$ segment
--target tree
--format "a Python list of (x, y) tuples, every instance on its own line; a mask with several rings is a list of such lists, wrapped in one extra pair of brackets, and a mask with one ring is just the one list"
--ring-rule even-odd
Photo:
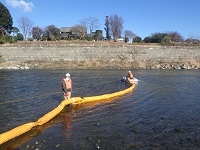
[(80, 24), (90, 31), (90, 34), (95, 30), (100, 27), (100, 23), (98, 19), (93, 17), (89, 17), (89, 18), (82, 19), (80, 22)]
[(101, 30), (96, 30), (95, 39), (97, 41), (102, 40), (103, 35), (103, 31)]
[(161, 33), (157, 32), (159, 33), (155, 33), (151, 35), (151, 43), (161, 43), (161, 42), (163, 39), (167, 34), (165, 33)]
[(200, 44), (200, 40), (198, 39), (193, 38), (189, 38), (184, 41), (188, 44)]
[(86, 33), (87, 30), (85, 26), (81, 24), (76, 24), (78, 25), (73, 26), (71, 30), (72, 34), (72, 37), (81, 39), (81, 38), (85, 37), (87, 32)]
[(60, 40), (60, 29), (58, 28), (56, 28), (54, 32), (54, 36), (56, 40)]
[(17, 36), (17, 40), (22, 41), (24, 40), (24, 38), (22, 34), (20, 33), (18, 33)]
[(159, 33), (155, 33), (150, 36), (146, 37), (145, 37), (143, 41), (146, 43), (161, 43), (161, 42), (166, 35), (167, 37), (167, 34), (165, 33), (161, 33), (157, 32)]
[(171, 43), (171, 37), (168, 35), (164, 36), (164, 37), (161, 42), (161, 44), (170, 45)]
[(40, 40), (42, 33), (42, 29), (40, 27), (36, 26), (37, 27), (33, 27), (32, 30), (32, 37), (37, 40)]
[(183, 41), (183, 37), (177, 32), (176, 31), (174, 32), (169, 32), (168, 34), (170, 37), (172, 42), (182, 42)]
[(27, 39), (27, 35), (31, 33), (31, 30), (34, 24), (31, 19), (30, 19), (26, 17), (21, 17), (17, 20), (19, 25), (19, 26), (23, 35), (25, 41)]
[(138, 36), (137, 36), (133, 38), (133, 42), (140, 43), (142, 42), (142, 38)]
[(146, 43), (150, 43), (151, 41), (151, 37), (149, 36), (146, 37), (142, 40)]
[(47, 39), (47, 37), (44, 31), (43, 34), (41, 38), (42, 41), (46, 41)]
[(51, 40), (52, 41), (60, 38), (60, 29), (59, 29), (54, 25), (50, 25), (45, 28), (45, 32), (47, 39), (47, 40)]
[(6, 31), (10, 34), (11, 33), (11, 29), (13, 24), (13, 20), (11, 15), (8, 9), (0, 2), (0, 35), (5, 35), (5, 31)]
[(123, 28), (124, 21), (123, 18), (117, 15), (111, 15), (109, 18), (109, 22), (111, 33), (114, 39), (115, 40), (120, 37), (121, 37), (122, 32)]
[(137, 35), (135, 34), (131, 31), (129, 30), (125, 30), (124, 32), (125, 38), (128, 38), (128, 41), (132, 41), (130, 40), (132, 39)]
[(19, 33), (21, 31), (16, 27), (12, 27), (12, 30), (13, 36), (18, 34), (16, 33)]
[(12, 36), (12, 41), (16, 41), (18, 39), (14, 36), (17, 35), (18, 32), (19, 34), (20, 30), (16, 27), (12, 27), (11, 32), (12, 30), (13, 35)]
[(124, 41), (127, 43), (129, 42), (129, 38), (125, 37)]
[(109, 17), (107, 15), (105, 21), (105, 26), (104, 30), (106, 31), (106, 40), (110, 40), (111, 38), (110, 34), (109, 21)]

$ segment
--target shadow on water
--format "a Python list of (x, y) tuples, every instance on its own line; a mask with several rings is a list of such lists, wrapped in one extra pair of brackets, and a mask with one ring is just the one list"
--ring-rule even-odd
[[(3, 145), (5, 149), (9, 144), (21, 150), (26, 149), (53, 149), (112, 149), (178, 149), (200, 149), (200, 125), (199, 116), (200, 112), (199, 99), (199, 85), (200, 77), (199, 70), (134, 70), (134, 75), (141, 80), (135, 91), (118, 98), (100, 102), (88, 103), (66, 107), (60, 114), (44, 125), (36, 127), (29, 132), (10, 141)], [(0, 105), (1, 120), (0, 131), (5, 131), (21, 124), (36, 120), (57, 106), (61, 101), (60, 84), (60, 80), (65, 73), (65, 70), (37, 70), (33, 71), (6, 71), (1, 73), (1, 102), (5, 102), (6, 100), (10, 100), (30, 97), (31, 99)], [(90, 96), (116, 92), (127, 87), (126, 85), (120, 82), (121, 77), (126, 74), (127, 70), (70, 70), (73, 81), (73, 96)], [(10, 80), (17, 75), (24, 78), (17, 77), (13, 88)], [(29, 95), (45, 95), (45, 96), (34, 98)], [(10, 89), (15, 89), (10, 93)]]

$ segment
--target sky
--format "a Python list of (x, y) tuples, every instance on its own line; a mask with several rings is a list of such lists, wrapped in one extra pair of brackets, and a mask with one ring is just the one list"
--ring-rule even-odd
[(105, 24), (105, 16), (117, 15), (124, 19), (123, 30), (129, 30), (142, 38), (144, 38), (153, 34), (156, 33), (178, 32), (184, 39), (191, 38), (195, 38), (200, 39), (200, 0), (120, 0), (56, 0), (12, 0), (0, 0), (5, 7), (9, 10), (11, 15), (13, 19), (13, 26), (19, 27), (17, 20), (21, 17), (27, 17), (33, 21), (34, 25), (43, 28), (50, 25), (54, 25), (58, 28), (65, 27), (71, 27), (75, 25), (80, 24), (80, 20), (91, 17), (98, 19), (101, 25), (99, 29), (103, 31), (105, 37), (104, 22)]

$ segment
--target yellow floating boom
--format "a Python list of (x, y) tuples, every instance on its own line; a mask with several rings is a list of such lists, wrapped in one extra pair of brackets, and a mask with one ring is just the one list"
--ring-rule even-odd
[(0, 135), (0, 145), (8, 141), (25, 133), (31, 130), (33, 127), (45, 124), (57, 115), (62, 111), (64, 107), (70, 104), (78, 104), (88, 102), (103, 100), (110, 99), (112, 98), (121, 96), (127, 93), (132, 91), (135, 87), (134, 83), (132, 86), (122, 91), (116, 92), (111, 94), (107, 94), (98, 96), (85, 97), (83, 98), (79, 97), (69, 98), (71, 99), (64, 100), (54, 109), (40, 118), (35, 122), (26, 123), (26, 124), (19, 126), (9, 131), (5, 132), (1, 134)]

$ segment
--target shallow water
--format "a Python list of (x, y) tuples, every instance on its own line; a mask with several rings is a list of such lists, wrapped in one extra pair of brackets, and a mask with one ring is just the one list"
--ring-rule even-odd
[[(52, 120), (43, 126), (37, 127), (25, 134), (0, 146), (0, 149), (4, 149), (8, 146), (16, 147), (21, 150), (26, 149), (50, 149), (69, 149), (73, 150), (82, 149), (120, 149), (140, 149), (144, 150), (155, 149), (193, 149), (195, 150), (200, 149), (200, 122), (199, 118), (200, 112), (199, 100), (200, 78), (200, 70), (133, 70), (135, 76), (141, 80), (134, 91), (118, 98), (104, 101), (77, 105), (72, 107), (67, 107), (57, 116)], [(0, 134), (15, 127), (25, 123), (35, 121), (42, 116), (59, 105), (62, 99), (60, 86), (61, 79), (67, 70), (27, 70), (23, 71), (15, 70), (0, 70)], [(127, 70), (69, 70), (73, 80), (73, 96), (81, 96), (79, 97), (98, 95), (115, 92), (126, 88), (127, 86), (119, 80), (126, 75)]]

